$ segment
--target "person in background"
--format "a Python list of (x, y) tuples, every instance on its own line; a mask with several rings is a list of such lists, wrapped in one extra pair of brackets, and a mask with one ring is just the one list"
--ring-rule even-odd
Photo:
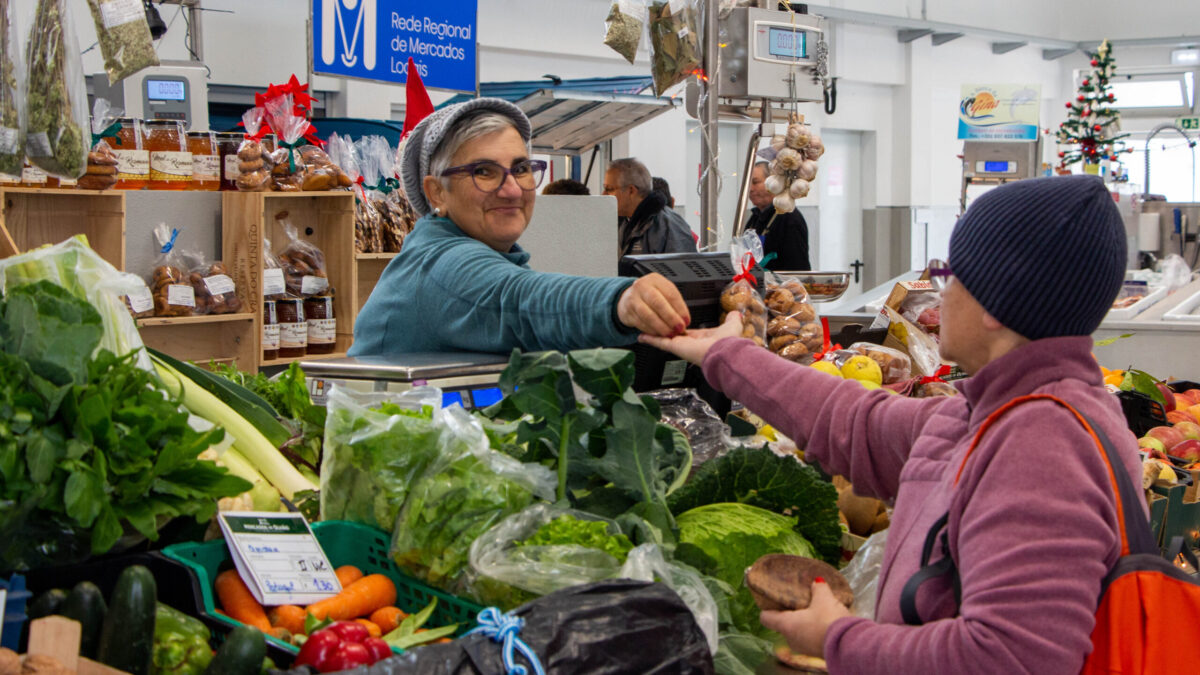
[(516, 347), (525, 350), (564, 350), (633, 344), (639, 332), (667, 335), (682, 333), (691, 318), (679, 290), (663, 276), (596, 278), (534, 272), (527, 265), (530, 256), (516, 243), (529, 223), (546, 162), (530, 159), (531, 124), (519, 107), (501, 99), (481, 98), (438, 110), (421, 121), (407, 137), (401, 160), (405, 194), (419, 218), (400, 253), (389, 263), (355, 322), (355, 338), (349, 356), (382, 355), (417, 352), (460, 351), (507, 353)]
[(696, 251), (696, 243), (690, 227), (681, 216), (669, 208), (667, 198), (661, 193), (654, 190), (650, 173), (640, 161), (631, 158), (612, 161), (605, 175), (603, 194), (615, 197), (617, 201), (619, 234), (619, 256)]
[(581, 182), (571, 179), (560, 179), (547, 184), (542, 191), (542, 195), (563, 195), (586, 196), (590, 195), (590, 191), (588, 187)]
[[(814, 583), (808, 610), (760, 613), (763, 626), (781, 633), (794, 651), (825, 658), (831, 675), (913, 673), (1079, 673), (1089, 652), (1102, 583), (1120, 556), (1121, 542), (1109, 465), (1092, 436), (1070, 410), (1046, 398), (1010, 403), (1030, 395), (1053, 395), (1078, 410), (1108, 437), (1119, 460), (1110, 469), (1127, 472), (1134, 486), (1143, 476), (1137, 446), (1117, 400), (1103, 386), (1091, 339), (1121, 288), (1125, 276), (1126, 236), (1120, 213), (1099, 177), (1081, 175), (1022, 180), (1002, 185), (977, 199), (952, 230), (943, 296), (940, 353), (971, 375), (955, 384), (960, 395), (919, 399), (898, 397), (785, 360), (741, 337), (742, 321), (733, 311), (722, 326), (670, 339), (644, 337), (643, 341), (702, 365), (707, 381), (795, 440), (826, 472), (848, 476), (856, 493), (895, 502), (879, 579), (875, 620), (853, 617), (824, 583)], [(918, 578), (924, 541), (930, 531), (939, 537), (928, 564), (952, 563), (957, 573)], [(911, 597), (917, 617), (906, 623), (902, 597)]]
[(749, 191), (749, 200), (753, 206), (746, 228), (757, 232), (762, 240), (764, 256), (773, 252), (777, 256), (766, 264), (767, 269), (785, 271), (811, 270), (807, 222), (798, 209), (788, 213), (776, 213), (773, 203), (774, 195), (766, 189), (765, 182), (768, 172), (768, 162), (757, 162), (753, 168)]
[(658, 177), (653, 177), (652, 182), (653, 190), (662, 193), (667, 202), (667, 207), (671, 209), (675, 209), (675, 200), (671, 192), (669, 184), (664, 178)]

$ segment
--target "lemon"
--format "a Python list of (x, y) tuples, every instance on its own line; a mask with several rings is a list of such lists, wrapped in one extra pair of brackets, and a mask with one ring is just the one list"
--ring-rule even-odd
[(858, 380), (861, 385), (866, 389), (871, 390), (878, 389), (882, 388), (880, 384), (873, 381), (867, 380)]
[(842, 374), (834, 363), (827, 361), (818, 361), (811, 364), (811, 367), (822, 372), (841, 378)]
[(882, 372), (877, 362), (865, 355), (855, 355), (846, 361), (841, 368), (842, 375), (847, 379), (854, 379), (866, 382), (872, 382), (877, 386), (882, 384)]

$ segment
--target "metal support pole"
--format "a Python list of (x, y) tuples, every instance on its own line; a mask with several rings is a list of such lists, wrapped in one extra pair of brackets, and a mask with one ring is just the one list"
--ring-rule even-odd
[(703, 82), (703, 104), (699, 112), (699, 120), (701, 128), (701, 218), (700, 246), (703, 250), (716, 243), (713, 236), (718, 220), (718, 170), (716, 160), (718, 152), (718, 64), (718, 0), (704, 0), (702, 68), (706, 77)]
[(762, 105), (761, 121), (752, 134), (741, 179), (735, 220), (732, 226), (735, 239), (743, 232), (750, 184), (757, 154), (758, 143), (766, 131), (771, 115), (769, 101), (763, 100)]
[(203, 46), (202, 23), (202, 13), (199, 0), (197, 0), (187, 7), (189, 23), (190, 23), (190, 46), (193, 57), (200, 62), (204, 62)]

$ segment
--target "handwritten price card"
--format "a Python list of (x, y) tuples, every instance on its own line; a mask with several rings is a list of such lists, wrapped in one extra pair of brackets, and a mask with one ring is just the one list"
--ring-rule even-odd
[(331, 565), (304, 518), (298, 513), (232, 512), (219, 514), (220, 524), (236, 568), (256, 599), (263, 605), (270, 606), (287, 604), (306, 605), (337, 594), (341, 591), (341, 586)]

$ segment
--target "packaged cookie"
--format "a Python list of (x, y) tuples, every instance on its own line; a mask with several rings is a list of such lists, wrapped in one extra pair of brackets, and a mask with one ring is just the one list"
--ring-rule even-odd
[(880, 367), (883, 379), (882, 384), (892, 384), (906, 380), (911, 377), (911, 359), (905, 354), (895, 349), (867, 342), (857, 342), (849, 346), (849, 350), (869, 357), (877, 363)]
[(288, 212), (284, 210), (275, 216), (283, 229), (289, 243), (279, 255), (279, 262), (283, 271), (286, 289), (289, 294), (301, 298), (326, 295), (329, 289), (329, 283), (322, 251), (311, 243), (299, 237), (297, 229), (287, 220)]
[[(307, 165), (307, 157), (315, 157), (314, 152), (307, 155), (301, 151), (301, 139), (315, 131), (308, 119), (295, 105), (293, 95), (286, 93), (267, 99), (264, 104), (272, 130), (277, 134), (279, 141), (277, 148), (268, 155), (274, 166), (271, 170), (272, 190), (287, 192), (297, 192), (303, 190), (306, 177), (313, 175), (328, 176), (327, 172), (321, 168), (316, 174), (310, 174)], [(325, 182), (326, 187), (320, 188), (314, 185), (314, 189), (328, 189), (330, 185), (336, 184), (336, 175), (331, 183)], [(328, 165), (328, 157), (322, 150), (320, 154)]]
[(364, 199), (359, 213), (355, 217), (362, 216), (356, 223), (356, 232), (362, 232), (364, 250), (368, 252), (383, 252), (382, 234), (383, 224), (379, 206), (381, 197), (379, 190), (381, 183), (381, 169), (371, 137), (364, 137), (355, 142), (355, 155), (359, 161), (359, 168), (364, 187)]
[(133, 318), (145, 318), (154, 316), (154, 296), (149, 287), (143, 283), (140, 288), (129, 292), (123, 296), (123, 300), (128, 310)]
[(153, 298), (154, 315), (158, 317), (174, 317), (193, 316), (196, 308), (195, 293), (187, 272), (187, 258), (175, 246), (180, 230), (169, 227), (166, 223), (161, 223), (154, 229), (153, 234), (160, 252), (147, 283), (151, 290)]
[(241, 310), (242, 304), (236, 293), (236, 286), (225, 265), (219, 261), (212, 262), (201, 260), (190, 268), (189, 281), (193, 287), (196, 305), (195, 314), (200, 315), (237, 313)]
[(266, 110), (261, 107), (254, 107), (243, 114), (242, 119), (246, 133), (245, 138), (239, 146), (237, 154), (239, 175), (235, 182), (239, 191), (266, 191), (271, 189), (271, 165), (268, 164), (269, 158), (260, 139), (270, 130), (266, 126)]
[(757, 280), (753, 275), (753, 269), (757, 260), (761, 259), (761, 243), (754, 232), (748, 232), (733, 241), (731, 248), (731, 261), (736, 272), (731, 283), (726, 286), (720, 297), (721, 313), (719, 322), (723, 323), (728, 313), (735, 311), (740, 312), (743, 326), (742, 337), (750, 339), (760, 346), (766, 346), (767, 324), (767, 309), (762, 297), (757, 290)]
[(810, 301), (802, 283), (792, 279), (784, 279), (768, 273), (765, 288), (764, 299), (769, 315), (767, 329), (767, 346), (773, 352), (789, 360), (807, 365), (813, 362), (813, 355), (820, 351), (823, 341), (823, 330), (814, 306)]
[(119, 135), (121, 128), (119, 121), (121, 110), (113, 109), (106, 99), (97, 98), (94, 103), (91, 121), (91, 131), (93, 144), (88, 154), (86, 172), (78, 181), (78, 185), (81, 189), (102, 190), (111, 188), (117, 183), (119, 159), (111, 144), (117, 144), (121, 142)]

